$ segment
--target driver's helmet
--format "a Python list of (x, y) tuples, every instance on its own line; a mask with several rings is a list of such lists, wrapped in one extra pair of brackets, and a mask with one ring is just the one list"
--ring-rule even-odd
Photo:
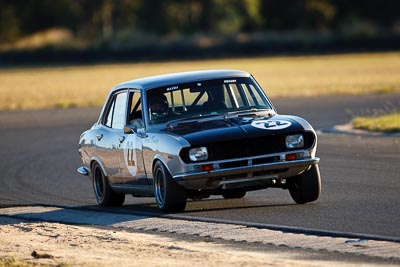
[(152, 120), (153, 119), (157, 119), (162, 118), (168, 115), (168, 102), (166, 96), (162, 94), (158, 94), (160, 95), (149, 95), (149, 108)]

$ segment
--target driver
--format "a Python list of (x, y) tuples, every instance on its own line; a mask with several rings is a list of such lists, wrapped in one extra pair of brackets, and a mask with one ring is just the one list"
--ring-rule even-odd
[(162, 94), (159, 95), (149, 96), (149, 103), (150, 109), (151, 119), (157, 119), (162, 118), (168, 115), (168, 102), (166, 96)]

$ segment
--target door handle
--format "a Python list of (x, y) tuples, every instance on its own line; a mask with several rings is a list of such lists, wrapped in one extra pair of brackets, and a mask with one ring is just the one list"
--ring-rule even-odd
[(97, 134), (96, 137), (99, 142), (103, 137), (103, 134)]
[(121, 136), (118, 138), (120, 143), (122, 143), (125, 139), (125, 137), (123, 136)]

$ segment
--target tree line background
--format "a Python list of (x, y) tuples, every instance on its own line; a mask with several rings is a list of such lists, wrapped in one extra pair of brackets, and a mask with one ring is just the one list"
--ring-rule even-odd
[[(241, 51), (245, 49), (262, 52), (298, 49), (302, 50), (334, 49), (342, 46), (346, 48), (356, 47), (362, 44), (368, 48), (396, 49), (400, 48), (400, 0), (362, 0), (358, 1), (344, 0), (202, 0), (56, 0), (0, 0), (0, 45), (3, 54), (12, 52), (13, 48), (34, 49), (40, 51), (34, 53), (52, 54), (56, 48), (64, 51), (77, 50), (109, 52), (115, 56), (118, 51), (130, 51), (132, 56), (150, 52), (150, 49), (157, 49), (155, 58), (168, 52), (190, 54), (196, 49), (202, 49), (209, 53), (213, 51)], [(37, 34), (52, 30), (54, 37)], [(36, 47), (32, 38), (36, 33)], [(41, 37), (44, 41), (37, 45)], [(14, 60), (19, 54), (13, 54)]]

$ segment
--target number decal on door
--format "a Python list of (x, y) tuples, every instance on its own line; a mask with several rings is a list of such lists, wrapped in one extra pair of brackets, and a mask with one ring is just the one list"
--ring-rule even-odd
[(130, 166), (135, 166), (135, 162), (134, 158), (135, 150), (133, 144), (133, 142), (126, 142), (128, 143), (127, 146), (127, 165)]
[(136, 176), (137, 172), (137, 164), (136, 151), (135, 140), (133, 137), (133, 135), (131, 135), (132, 137), (132, 139), (130, 138), (127, 140), (126, 145), (124, 149), (124, 159), (126, 167), (131, 175), (134, 176)]

